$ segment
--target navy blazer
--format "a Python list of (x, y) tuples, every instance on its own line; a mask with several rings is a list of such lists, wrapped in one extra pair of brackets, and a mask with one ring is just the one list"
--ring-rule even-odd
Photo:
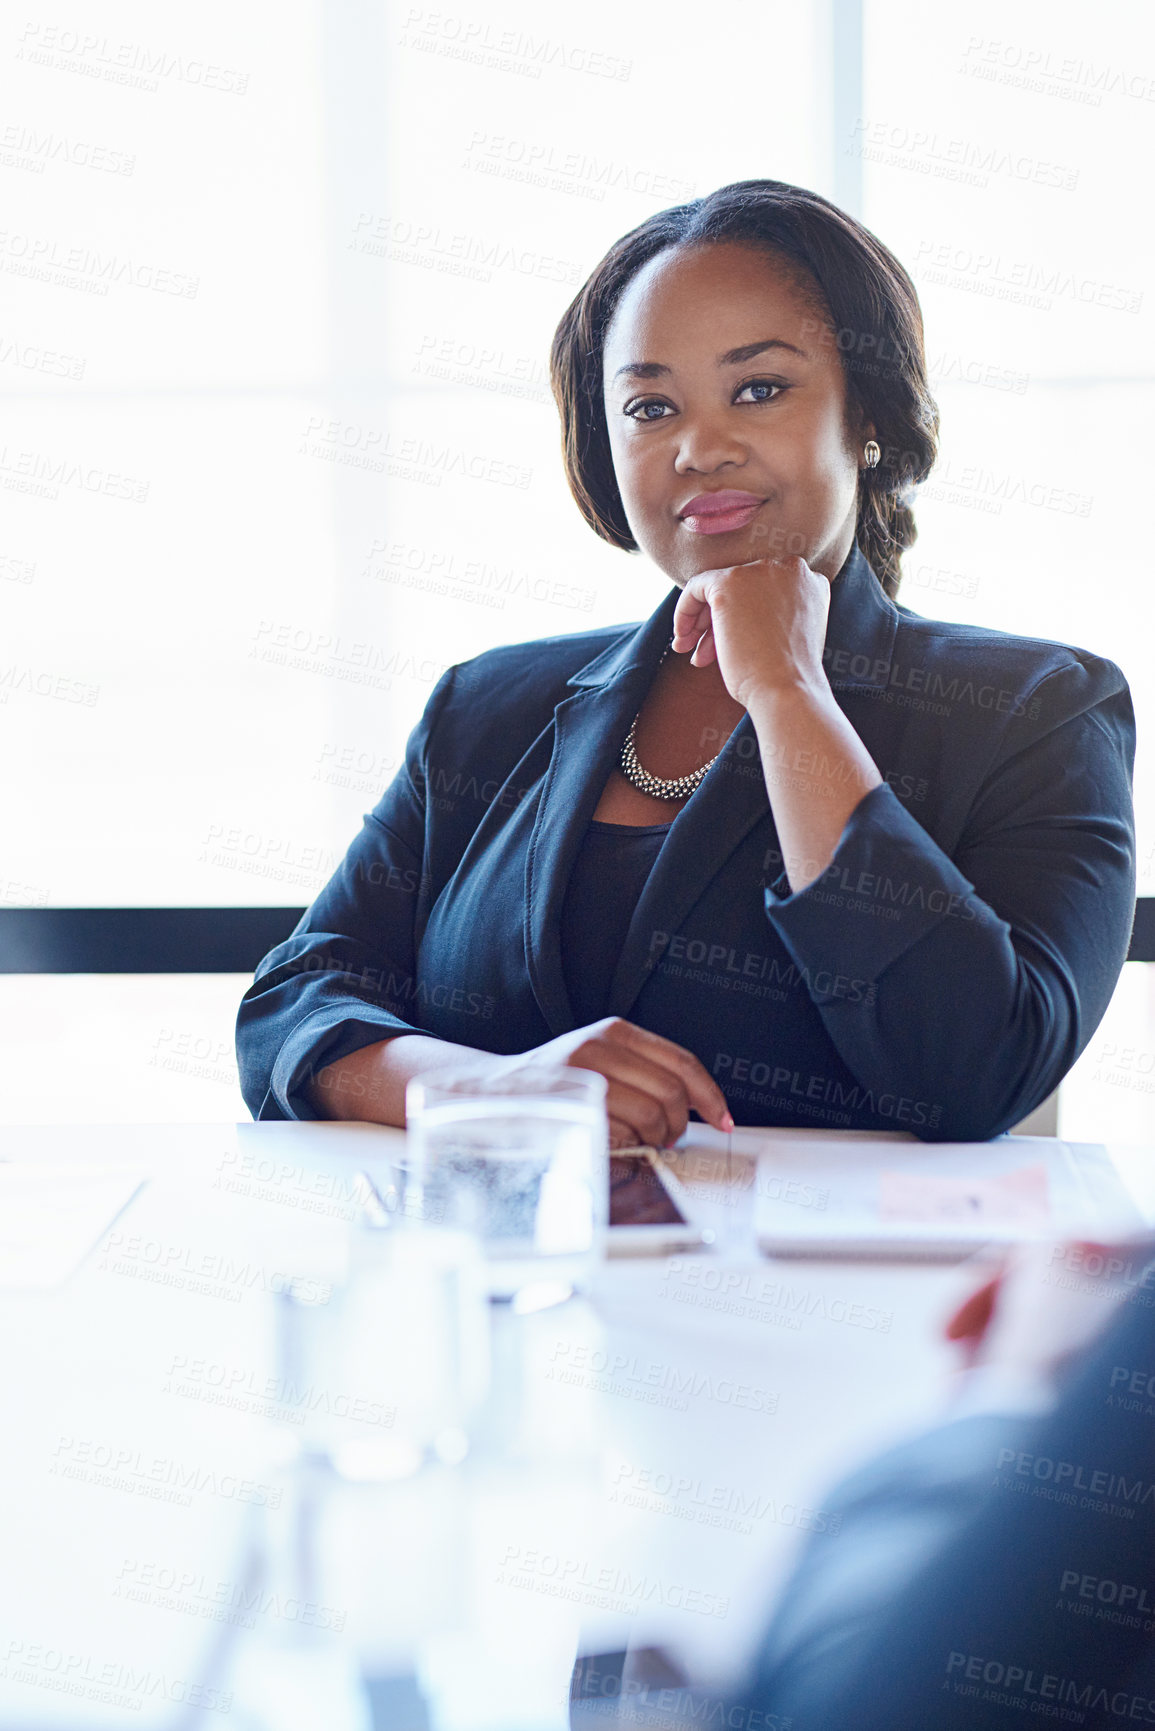
[[(826, 873), (794, 894), (786, 881), (752, 719), (746, 714), (672, 824), (633, 914), (610, 988), (608, 1010), (692, 1050), (719, 1083), (737, 1123), (911, 1132), (924, 1139), (985, 1139), (1013, 1125), (1052, 1091), (1088, 1041), (1106, 1008), (1126, 955), (1134, 910), (1133, 713), (1128, 686), (1115, 663), (1076, 647), (923, 618), (889, 600), (857, 544), (833, 583), (823, 662), (837, 701), (885, 778), (855, 806)], [(316, 1118), (301, 1091), (319, 1069), (391, 1032), (420, 1032), (500, 1054), (527, 1051), (576, 1026), (564, 985), (559, 926), (568, 877), (587, 825), (668, 642), (679, 589), (673, 585), (647, 621), (498, 647), (445, 670), (409, 738), (405, 762), (293, 933), (264, 957), (239, 1007), (236, 1036), (243, 1095), (257, 1119)]]

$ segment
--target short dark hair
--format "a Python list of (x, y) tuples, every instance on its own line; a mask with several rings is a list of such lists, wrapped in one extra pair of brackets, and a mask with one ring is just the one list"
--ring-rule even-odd
[(562, 420), (563, 461), (570, 489), (586, 521), (606, 542), (629, 551), (639, 550), (628, 525), (614, 471), (603, 399), (603, 351), (606, 332), (626, 285), (642, 267), (661, 252), (727, 241), (744, 243), (775, 256), (828, 317), (830, 335), (845, 373), (849, 403), (875, 428), (883, 456), (877, 467), (860, 469), (855, 538), (891, 598), (896, 595), (901, 577), (901, 555), (918, 535), (908, 495), (930, 472), (936, 455), (939, 415), (927, 383), (922, 315), (915, 286), (900, 262), (868, 229), (817, 193), (774, 180), (750, 180), (729, 184), (697, 200), (655, 213), (612, 245), (563, 314), (550, 346), (550, 379)]

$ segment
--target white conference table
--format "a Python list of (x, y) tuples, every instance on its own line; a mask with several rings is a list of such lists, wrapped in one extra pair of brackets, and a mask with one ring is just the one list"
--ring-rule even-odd
[[(693, 1125), (681, 1169), (717, 1242), (693, 1255), (606, 1262), (590, 1294), (528, 1315), (492, 1306), (493, 1389), (469, 1457), (386, 1483), (313, 1491), (312, 1555), (300, 1556), (302, 1492), (256, 1390), (275, 1367), (275, 1286), (285, 1272), (322, 1277), (341, 1258), (354, 1214), (352, 1176), (363, 1169), (384, 1185), (404, 1155), (404, 1132), (359, 1123), (13, 1127), (0, 1132), (0, 1161), (59, 1169), (62, 1194), (80, 1171), (121, 1167), (131, 1201), (67, 1279), (43, 1290), (0, 1289), (0, 1358), (5, 1396), (0, 1503), (8, 1565), (0, 1582), (0, 1722), (6, 1729), (230, 1724), (239, 1731), (374, 1730), (358, 1678), (379, 1680), (382, 1725), (408, 1725), (388, 1682), (417, 1674), (436, 1731), (563, 1731), (573, 1657), (650, 1643), (671, 1649), (704, 1686), (723, 1688), (746, 1659), (807, 1528), (824, 1522), (824, 1496), (840, 1473), (942, 1413), (957, 1371), (942, 1323), (979, 1276), (964, 1264), (771, 1260), (757, 1253), (751, 1223), (753, 1150), (782, 1132), (737, 1132), (731, 1158), (716, 1133)], [(1155, 1150), (1106, 1151), (1140, 1221), (1155, 1222)], [(913, 1139), (841, 1134), (873, 1162)], [(1018, 1137), (1026, 1162), (1049, 1140)], [(279, 1573), (255, 1573), (260, 1556), (282, 1558)]]

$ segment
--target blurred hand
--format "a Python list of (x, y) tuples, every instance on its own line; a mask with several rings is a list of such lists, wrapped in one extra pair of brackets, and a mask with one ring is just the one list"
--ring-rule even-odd
[(1155, 1258), (1155, 1235), (1146, 1233), (1107, 1243), (1081, 1239), (1014, 1246), (1007, 1254), (1001, 1267), (961, 1304), (946, 1324), (946, 1336), (961, 1344), (966, 1366), (1001, 1365), (1029, 1374), (1051, 1377), (1106, 1327), (1145, 1265)]
[(691, 1107), (707, 1122), (725, 1132), (735, 1127), (721, 1089), (694, 1054), (669, 1040), (618, 1017), (609, 1017), (566, 1033), (508, 1062), (520, 1065), (530, 1060), (576, 1067), (601, 1073), (607, 1080), (607, 1113), (611, 1149), (641, 1143), (661, 1147), (674, 1142), (686, 1131)]

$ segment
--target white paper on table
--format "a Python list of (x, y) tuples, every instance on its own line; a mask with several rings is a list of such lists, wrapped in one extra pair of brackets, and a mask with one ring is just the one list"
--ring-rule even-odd
[(1024, 1137), (982, 1143), (877, 1145), (778, 1133), (767, 1136), (759, 1152), (755, 1205), (757, 1237), (763, 1250), (772, 1255), (877, 1256), (892, 1258), (959, 1258), (987, 1245), (1077, 1235), (1115, 1237), (1141, 1229), (1143, 1220), (1103, 1146)]
[(139, 1168), (104, 1168), (82, 1163), (0, 1162), (0, 1290), (45, 1289), (60, 1285), (77, 1268), (135, 1196), (145, 1177)]
[(957, 1174), (939, 1171), (883, 1170), (878, 1173), (880, 1218), (885, 1221), (956, 1223), (986, 1227), (1047, 1225), (1052, 1215), (1047, 1165), (1038, 1161), (1004, 1171)]

